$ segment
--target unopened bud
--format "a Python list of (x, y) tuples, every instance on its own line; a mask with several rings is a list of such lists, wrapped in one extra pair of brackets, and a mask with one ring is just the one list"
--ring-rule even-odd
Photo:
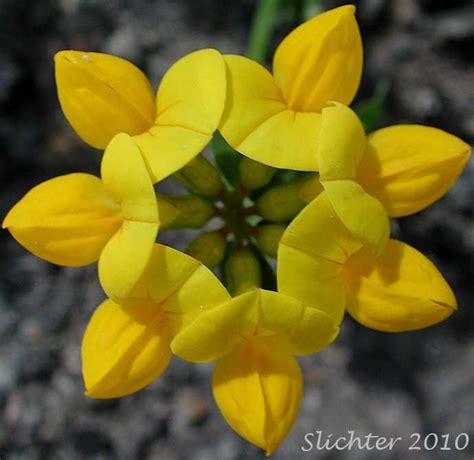
[(286, 228), (286, 226), (279, 224), (266, 224), (257, 228), (257, 232), (256, 237), (257, 244), (263, 253), (271, 257), (276, 258), (278, 249), (279, 242)]
[(269, 189), (260, 196), (256, 203), (258, 209), (262, 217), (267, 220), (274, 222), (287, 222), (294, 218), (306, 205), (307, 201), (300, 194), (302, 187), (307, 183), (307, 178), (299, 179), (293, 182), (276, 186)]
[(253, 253), (247, 249), (242, 249), (232, 253), (227, 261), (225, 269), (228, 290), (233, 296), (238, 295), (255, 288), (261, 286), (261, 270), (259, 262)]
[[(197, 196), (189, 195), (185, 195), (187, 196), (159, 198), (166, 201), (168, 206), (173, 206), (175, 209), (175, 214), (174, 219), (168, 221), (167, 225), (162, 224), (165, 229), (189, 228), (198, 229), (205, 225), (214, 215), (214, 207), (210, 202)], [(160, 202), (158, 202), (160, 211), (161, 211)]]
[(165, 229), (170, 227), (172, 223), (176, 218), (179, 212), (176, 207), (170, 202), (169, 198), (158, 194), (157, 198), (157, 202), (159, 214), (160, 226)]
[(240, 180), (241, 184), (245, 189), (250, 191), (258, 189), (268, 184), (272, 179), (277, 170), (271, 167), (248, 158), (244, 157), (240, 163)]
[(200, 261), (209, 268), (212, 269), (221, 263), (225, 255), (226, 241), (225, 237), (220, 233), (216, 231), (201, 234), (196, 239), (191, 242), (186, 251), (186, 253)]
[(319, 179), (319, 174), (315, 174), (305, 179), (305, 180), (300, 190), (299, 195), (301, 200), (308, 204), (310, 202), (315, 199), (318, 195), (324, 191), (324, 189)]
[(199, 155), (173, 176), (184, 185), (192, 192), (207, 197), (214, 198), (218, 197), (222, 190), (222, 182), (219, 173), (213, 164), (208, 161), (204, 156)]

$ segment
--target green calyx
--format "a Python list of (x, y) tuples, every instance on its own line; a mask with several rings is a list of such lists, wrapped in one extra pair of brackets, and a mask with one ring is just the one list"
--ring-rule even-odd
[(275, 285), (275, 276), (272, 267), (267, 258), (276, 258), (280, 238), (288, 224), (308, 202), (318, 194), (321, 189), (317, 175), (278, 170), (241, 156), (225, 143), (218, 133), (212, 143), (215, 164), (204, 157), (199, 156), (172, 177), (187, 188), (188, 194), (176, 197), (158, 194), (159, 209), (166, 218), (161, 230), (185, 229), (202, 230), (188, 245), (186, 252), (212, 269), (219, 266), (226, 285), (234, 293), (255, 287), (267, 288)]

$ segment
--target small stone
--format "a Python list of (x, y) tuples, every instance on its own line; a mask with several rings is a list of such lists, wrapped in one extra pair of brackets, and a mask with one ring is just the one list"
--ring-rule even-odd
[(402, 97), (407, 110), (409, 110), (413, 117), (419, 120), (424, 120), (435, 117), (441, 114), (443, 108), (443, 104), (440, 96), (432, 87), (424, 87), (416, 86), (407, 88)]
[(52, 348), (47, 345), (28, 349), (23, 349), (18, 356), (18, 373), (19, 379), (23, 382), (25, 382), (37, 379), (41, 379), (49, 377), (56, 368), (58, 361), (58, 357), (56, 352)]
[(104, 52), (118, 56), (119, 56), (132, 62), (136, 62), (139, 60), (141, 52), (140, 45), (136, 28), (132, 20), (129, 17), (126, 21), (125, 19), (108, 38), (104, 45)]
[(77, 452), (83, 456), (82, 458), (93, 459), (99, 459), (115, 458), (113, 446), (109, 438), (103, 433), (96, 431), (85, 431), (85, 430), (74, 434), (72, 440), (72, 444)]
[(7, 100), (10, 94), (10, 90), (16, 82), (20, 76), (20, 71), (18, 67), (9, 59), (1, 55), (0, 56), (0, 104)]

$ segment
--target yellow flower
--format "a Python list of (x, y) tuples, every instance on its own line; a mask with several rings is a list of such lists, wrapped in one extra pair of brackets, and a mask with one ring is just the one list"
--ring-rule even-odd
[(213, 391), (215, 399), (223, 415), (232, 428), (244, 438), (265, 450), (268, 456), (274, 451), (287, 435), (297, 416), (301, 399), (303, 386), (301, 370), (293, 355), (304, 355), (319, 351), (328, 345), (338, 333), (338, 329), (328, 315), (314, 308), (307, 308), (301, 302), (279, 293), (258, 289), (253, 289), (232, 299), (227, 302), (200, 315), (191, 325), (180, 332), (171, 343), (173, 353), (187, 360), (197, 362), (217, 361), (213, 376)]
[(230, 297), (226, 290), (209, 269), (191, 257), (168, 247), (155, 244), (149, 264), (129, 298), (123, 300), (121, 306), (111, 300), (107, 300), (99, 306), (91, 318), (83, 338), (82, 349), (83, 374), (87, 395), (93, 398), (114, 398), (124, 396), (142, 389), (162, 374), (171, 359), (170, 342), (176, 333), (193, 321), (195, 317), (213, 307), (227, 301)]
[(433, 325), (449, 317), (457, 307), (455, 298), (449, 286), (435, 266), (423, 255), (408, 245), (395, 240), (389, 240), (381, 254), (376, 256), (353, 237), (339, 219), (325, 191), (304, 209), (290, 225), (281, 239), (278, 255), (278, 286), (280, 291), (326, 312), (339, 324), (342, 320), (345, 309), (358, 321), (368, 327), (389, 332), (409, 331)]
[(3, 228), (7, 228), (17, 241), (35, 255), (52, 263), (67, 266), (83, 266), (99, 260), (99, 274), (103, 288), (109, 296), (117, 300), (125, 297), (138, 281), (149, 260), (160, 225), (159, 212), (152, 182), (139, 149), (131, 137), (126, 134), (118, 134), (109, 144), (104, 154), (101, 167), (102, 179), (89, 174), (75, 173), (62, 176), (43, 182), (28, 192), (10, 211), (2, 224)]
[(120, 58), (106, 54), (77, 51), (61, 51), (55, 55), (55, 72), (59, 100), (66, 117), (79, 136), (94, 148), (103, 149), (117, 133), (126, 133), (132, 136), (142, 152), (151, 174), (153, 182), (157, 182), (178, 170), (193, 159), (208, 143), (217, 127), (224, 109), (226, 89), (225, 62), (218, 51), (210, 49), (204, 49), (189, 54), (178, 61), (166, 72), (159, 86), (155, 101), (150, 83), (142, 72), (132, 64)]
[(233, 55), (224, 56), (228, 74), (227, 100), (224, 115), (219, 129), (226, 140), (234, 149), (251, 158), (271, 166), (290, 169), (317, 171), (318, 165), (314, 150), (322, 132), (322, 109), (332, 100), (346, 105), (350, 104), (358, 88), (362, 69), (362, 45), (359, 30), (354, 16), (355, 6), (347, 5), (326, 12), (304, 23), (287, 36), (276, 50), (273, 61), (273, 75), (257, 63), (245, 57)]
[(410, 125), (393, 126), (376, 131), (366, 137), (361, 122), (353, 111), (342, 104), (335, 103), (331, 106), (323, 109), (320, 138), (315, 152), (319, 166), (319, 181), (333, 207), (336, 214), (353, 236), (378, 253), (382, 251), (389, 237), (389, 224), (387, 215), (396, 217), (413, 213), (423, 209), (444, 195), (460, 174), (467, 162), (471, 148), (460, 139), (441, 130), (424, 126)]

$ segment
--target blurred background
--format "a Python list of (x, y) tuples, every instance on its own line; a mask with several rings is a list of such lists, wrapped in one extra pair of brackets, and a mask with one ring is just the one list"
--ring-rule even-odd
[[(228, 427), (213, 404), (209, 379), (213, 367), (191, 365), (175, 359), (163, 377), (144, 391), (120, 400), (94, 401), (83, 397), (80, 357), (81, 338), (90, 315), (103, 298), (94, 267), (78, 269), (56, 267), (31, 256), (4, 231), (0, 232), (0, 456), (1, 460), (74, 459), (219, 460), (263, 458), (263, 454), (239, 438)], [(444, 199), (417, 215), (396, 221), (395, 235), (422, 251), (434, 261), (452, 285), (459, 302), (459, 311), (443, 324), (424, 331), (394, 335), (374, 332), (346, 318), (339, 341), (323, 353), (301, 360), (307, 384), (301, 412), (293, 431), (273, 458), (364, 459), (473, 459), (474, 447), (474, 164), (472, 160), (463, 176)], [(87, 147), (72, 131), (61, 112), (55, 92), (53, 54), (63, 48), (114, 53), (137, 63), (156, 84), (173, 61), (196, 48), (213, 47), (228, 53), (244, 53), (255, 2), (248, 0), (0, 0), (0, 219), (25, 192), (43, 180), (74, 171), (99, 173), (100, 153)], [(368, 0), (355, 2), (365, 47), (364, 80), (356, 103), (372, 97), (380, 80), (389, 81), (390, 87), (380, 125), (405, 122), (427, 124), (445, 129), (473, 144), (474, 136), (474, 4), (468, 0)], [(303, 434), (317, 430), (342, 436), (350, 429), (363, 436), (369, 433), (404, 439), (391, 451), (322, 451), (302, 454)], [(411, 433), (470, 434), (471, 444), (465, 451), (407, 451)], [(290, 6), (278, 18), (272, 49), (301, 19)], [(165, 241), (181, 248), (187, 243), (181, 234)], [(329, 0), (321, 3), (327, 8), (345, 3)]]

